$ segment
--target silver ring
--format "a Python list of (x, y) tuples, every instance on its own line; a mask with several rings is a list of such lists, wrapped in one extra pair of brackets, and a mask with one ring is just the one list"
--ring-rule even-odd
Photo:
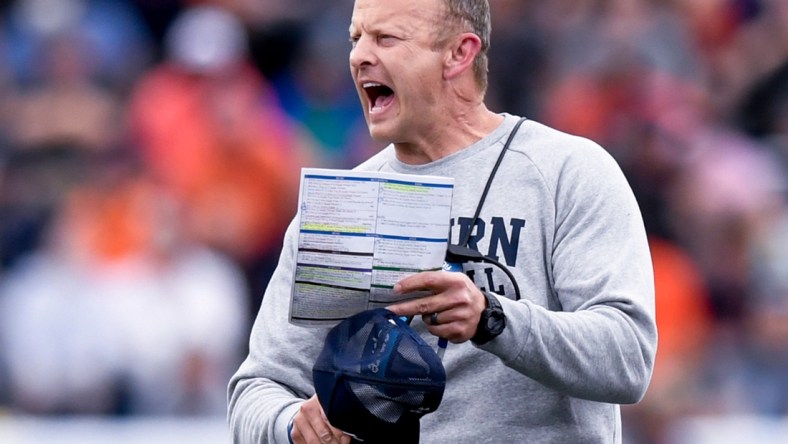
[(433, 325), (438, 325), (438, 314), (437, 312), (433, 312), (430, 316), (430, 324)]

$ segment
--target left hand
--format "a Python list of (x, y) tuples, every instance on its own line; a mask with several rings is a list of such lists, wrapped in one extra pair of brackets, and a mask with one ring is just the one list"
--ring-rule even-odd
[[(482, 293), (464, 273), (451, 273), (443, 271), (429, 271), (415, 274), (402, 279), (395, 285), (394, 290), (399, 294), (407, 293), (419, 290), (431, 291), (433, 295), (410, 300), (386, 307), (399, 316), (412, 316), (421, 315), (422, 320), (427, 326), (430, 333), (448, 340), (453, 343), (461, 343), (469, 340), (475, 335), (481, 314), (486, 305), (486, 300)], [(438, 324), (432, 324), (432, 313), (437, 313)]]
[(316, 395), (313, 395), (311, 398), (303, 403), (296, 414), (293, 418), (293, 425), (290, 437), (291, 441), (295, 444), (325, 443), (338, 444), (349, 444), (351, 441), (351, 437), (340, 430), (332, 426), (328, 421)]

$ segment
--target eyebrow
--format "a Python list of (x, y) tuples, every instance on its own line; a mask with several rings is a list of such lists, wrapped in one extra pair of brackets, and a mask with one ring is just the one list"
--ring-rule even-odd
[(358, 27), (351, 23), (348, 29), (349, 35), (352, 36), (363, 31), (369, 34), (390, 33), (404, 33), (408, 34), (413, 33), (416, 27), (411, 23), (396, 23), (387, 22), (383, 23)]

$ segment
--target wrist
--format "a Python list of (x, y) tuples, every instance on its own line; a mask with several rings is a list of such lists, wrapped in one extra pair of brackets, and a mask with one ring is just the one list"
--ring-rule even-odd
[(296, 414), (293, 414), (290, 419), (287, 425), (287, 435), (289, 444), (294, 444), (293, 437), (292, 439), (292, 434), (294, 419)]
[(506, 325), (506, 317), (503, 311), (503, 308), (496, 296), (488, 292), (484, 291), (482, 293), (485, 298), (485, 308), (481, 314), (475, 335), (470, 340), (476, 345), (483, 345), (490, 341), (502, 333)]

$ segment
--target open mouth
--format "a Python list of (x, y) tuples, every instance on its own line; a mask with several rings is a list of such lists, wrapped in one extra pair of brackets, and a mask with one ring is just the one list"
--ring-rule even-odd
[(368, 97), (370, 105), (370, 112), (380, 112), (393, 101), (395, 94), (391, 88), (383, 84), (372, 82), (367, 82), (362, 85)]

